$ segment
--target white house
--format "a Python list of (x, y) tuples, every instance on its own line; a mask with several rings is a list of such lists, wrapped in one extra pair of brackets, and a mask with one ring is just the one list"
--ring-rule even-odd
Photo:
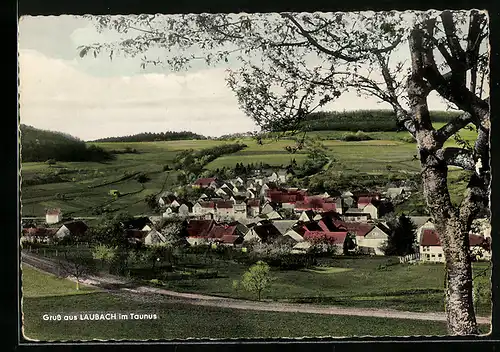
[(371, 215), (363, 210), (362, 210), (355, 208), (349, 208), (343, 215), (344, 222), (345, 221), (367, 221), (369, 220)]
[[(434, 229), (424, 229), (419, 242), (420, 260), (426, 262), (445, 262), (444, 253), (439, 237)], [(471, 234), (469, 236), (470, 250), (473, 254), (477, 254), (481, 253), (483, 259), (487, 259), (491, 258), (491, 251), (489, 239), (479, 235)]]
[(272, 211), (270, 212), (266, 214), (265, 214), (267, 218), (267, 219), (272, 220), (282, 219), (282, 216), (276, 211)]
[(220, 201), (216, 203), (216, 214), (219, 218), (224, 219), (234, 218), (235, 212), (234, 205), (232, 201)]
[[(171, 207), (167, 207), (163, 213), (162, 212), (162, 217), (166, 218), (170, 217), (174, 215), (174, 213)], [(148, 232), (150, 230), (149, 228)]]
[(376, 206), (371, 203), (367, 205), (362, 209), (364, 213), (370, 214), (371, 219), (378, 219), (378, 209)]
[(151, 229), (148, 233), (144, 239), (144, 244), (147, 245), (155, 245), (162, 244), (166, 242), (166, 238), (158, 231), (155, 229)]
[(223, 189), (225, 188), (219, 188), (214, 192), (219, 196), (226, 196), (229, 194)]
[(49, 224), (53, 224), (58, 223), (62, 221), (62, 214), (63, 216), (61, 209), (48, 209), (46, 213), (46, 223)]
[(215, 214), (215, 207), (213, 202), (197, 202), (193, 207), (192, 211), (194, 216), (202, 216), (211, 214)]
[(234, 217), (235, 219), (239, 219), (246, 218), (247, 214), (247, 207), (245, 203), (243, 202), (235, 202), (234, 205)]
[(301, 242), (305, 240), (304, 239), (302, 235), (295, 230), (291, 229), (284, 234), (284, 236), (287, 236), (291, 238), (295, 241), (297, 242)]
[(277, 228), (279, 232), (283, 235), (291, 229), (297, 222), (297, 220), (275, 220), (274, 222), (273, 220), (273, 225)]
[(391, 199), (394, 199), (398, 197), (403, 195), (405, 193), (404, 188), (400, 187), (396, 187), (398, 188), (388, 188), (386, 192), (386, 196)]
[(268, 177), (268, 181), (271, 182), (275, 183), (276, 182), (279, 180), (278, 174), (275, 172), (274, 172)]
[(62, 225), (59, 229), (55, 234), (56, 238), (61, 239), (69, 236), (73, 238), (77, 238), (83, 236), (88, 229), (88, 226), (82, 221), (72, 221)]
[(182, 216), (188, 216), (190, 212), (189, 205), (185, 203), (181, 205), (180, 204), (178, 211), (179, 215)]
[(388, 239), (388, 234), (381, 227), (375, 226), (363, 236), (356, 236), (357, 243), (359, 247), (364, 248), (370, 248), (372, 252), (376, 255), (385, 255), (381, 248), (385, 243)]
[(260, 196), (265, 196), (267, 192), (270, 188), (267, 184), (263, 184), (260, 191)]
[(261, 214), (267, 214), (272, 212), (276, 210), (268, 203), (266, 204), (262, 207)]
[(303, 211), (299, 217), (298, 221), (307, 222), (314, 220), (315, 214), (312, 210), (305, 210), (307, 211)]
[(280, 183), (285, 183), (287, 182), (287, 178), (288, 172), (285, 170), (279, 170), (277, 174), (279, 184)]

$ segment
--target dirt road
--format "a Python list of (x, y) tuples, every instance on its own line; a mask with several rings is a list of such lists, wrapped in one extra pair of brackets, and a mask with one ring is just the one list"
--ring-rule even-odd
[[(156, 302), (162, 297), (181, 303), (196, 305), (236, 309), (262, 311), (308, 313), (316, 314), (373, 317), (433, 321), (446, 321), (445, 313), (435, 312), (413, 312), (385, 309), (357, 308), (303, 304), (263, 301), (252, 301), (198, 294), (177, 292), (154, 287), (133, 285), (134, 283), (123, 278), (111, 275), (103, 275), (101, 276), (89, 276), (82, 280), (81, 283), (96, 287), (114, 294), (122, 295), (134, 300)], [(57, 265), (53, 261), (30, 254), (23, 253), (22, 258), (24, 263), (46, 272), (57, 274)], [(477, 323), (482, 324), (491, 324), (491, 317), (477, 317)], [(76, 280), (70, 276), (69, 280)]]

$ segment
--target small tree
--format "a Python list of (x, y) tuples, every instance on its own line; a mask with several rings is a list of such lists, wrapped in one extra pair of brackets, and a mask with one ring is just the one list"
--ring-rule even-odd
[(270, 273), (270, 268), (268, 264), (262, 261), (258, 261), (258, 262), (250, 267), (248, 271), (244, 273), (242, 279), (241, 283), (244, 289), (250, 292), (255, 292), (259, 301), (260, 301), (262, 292), (269, 287), (273, 279)]
[(102, 269), (104, 263), (110, 264), (115, 258), (117, 253), (117, 247), (107, 246), (103, 244), (99, 244), (92, 249), (92, 255), (93, 259), (101, 261), (101, 267)]
[(58, 262), (59, 270), (60, 274), (67, 276), (73, 276), (76, 280), (76, 290), (80, 290), (80, 284), (81, 280), (84, 276), (89, 274), (94, 271), (93, 261), (88, 257), (83, 254), (82, 251), (77, 250), (68, 254), (68, 251), (64, 251), (64, 259), (59, 259)]

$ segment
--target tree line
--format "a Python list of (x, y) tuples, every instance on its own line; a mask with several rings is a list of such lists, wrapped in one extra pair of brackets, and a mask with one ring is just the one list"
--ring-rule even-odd
[(188, 131), (184, 131), (178, 132), (167, 131), (167, 132), (154, 133), (148, 132), (131, 135), (116, 137), (108, 137), (95, 140), (94, 142), (148, 142), (161, 141), (184, 140), (206, 140), (208, 137)]

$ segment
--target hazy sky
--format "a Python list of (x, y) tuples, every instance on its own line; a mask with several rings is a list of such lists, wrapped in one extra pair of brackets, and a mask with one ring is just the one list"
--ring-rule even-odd
[[(65, 132), (86, 140), (148, 132), (176, 131), (187, 130), (211, 136), (219, 136), (223, 134), (256, 130), (254, 122), (239, 109), (236, 98), (225, 83), (225, 67), (208, 68), (201, 63), (186, 72), (172, 72), (164, 68), (141, 69), (139, 59), (116, 57), (111, 62), (107, 55), (79, 58), (77, 46), (109, 40), (114, 36), (99, 34), (87, 20), (70, 16), (40, 16), (36, 17), (24, 17), (19, 24), (19, 48), (21, 123), (41, 128)], [(349, 93), (327, 106), (325, 110), (348, 110), (390, 108), (389, 106), (377, 103), (377, 99), (357, 97), (355, 93)], [(446, 109), (437, 97), (430, 98), (430, 109)]]

